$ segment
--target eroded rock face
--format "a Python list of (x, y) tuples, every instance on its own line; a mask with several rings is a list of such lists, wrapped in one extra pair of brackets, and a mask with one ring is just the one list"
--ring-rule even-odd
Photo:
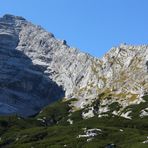
[[(26, 116), (34, 114), (40, 110), (44, 106), (62, 97), (64, 97), (65, 93), (62, 87), (58, 85), (47, 76), (44, 73), (45, 67), (41, 65), (34, 65), (31, 59), (20, 50), (16, 49), (20, 40), (19, 34), (22, 26), (26, 24), (25, 20), (21, 18), (7, 15), (0, 19), (0, 38), (1, 38), (0, 43), (0, 114), (9, 114), (13, 113), (22, 115)], [(3, 27), (1, 24), (4, 24)]]
[(0, 68), (1, 66), (0, 75), (0, 93), (1, 91), (0, 100), (1, 103), (0, 108), (0, 113), (19, 113), (23, 115), (30, 115), (35, 113), (41, 109), (44, 106), (55, 100), (63, 97), (68, 98), (78, 98), (78, 101), (74, 105), (79, 108), (83, 108), (87, 104), (98, 98), (99, 94), (104, 93), (112, 95), (112, 99), (119, 101), (122, 105), (126, 106), (131, 102), (138, 102), (138, 98), (148, 91), (148, 77), (147, 73), (148, 65), (147, 67), (148, 55), (148, 46), (138, 46), (122, 45), (113, 48), (101, 59), (94, 58), (88, 54), (80, 52), (78, 49), (69, 47), (64, 40), (57, 40), (52, 33), (49, 33), (40, 27), (32, 24), (21, 17), (17, 17), (12, 15), (5, 15), (0, 20)]

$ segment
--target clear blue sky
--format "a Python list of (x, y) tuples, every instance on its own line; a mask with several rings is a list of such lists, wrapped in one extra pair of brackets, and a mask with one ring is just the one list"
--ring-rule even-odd
[(20, 16), (22, 16), (36, 24), (40, 25), (47, 30), (55, 35), (59, 39), (65, 39), (70, 46), (79, 48), (82, 51), (87, 52), (97, 57), (101, 57), (105, 53), (113, 46), (117, 46), (121, 43), (136, 44), (148, 44), (148, 0), (0, 0), (0, 16), (8, 13)]

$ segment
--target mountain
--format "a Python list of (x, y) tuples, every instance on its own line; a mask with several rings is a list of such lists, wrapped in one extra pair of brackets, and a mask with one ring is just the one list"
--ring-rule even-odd
[(68, 46), (65, 40), (59, 40), (55, 38), (53, 34), (48, 32), (41, 27), (34, 25), (21, 17), (5, 14), (0, 20), (0, 147), (23, 148), (33, 147), (38, 148), (48, 147), (55, 148), (67, 147), (70, 148), (113, 148), (117, 147), (126, 148), (146, 148), (148, 143), (147, 130), (148, 132), (148, 45), (137, 46), (122, 44), (118, 47), (114, 47), (100, 59), (79, 51), (79, 49), (73, 48)]
[[(134, 46), (122, 44), (118, 47), (113, 48), (101, 59), (95, 58), (85, 53), (80, 52), (78, 49), (69, 47), (65, 40), (57, 40), (52, 33), (49, 33), (39, 26), (34, 25), (21, 17), (10, 15), (9, 14), (3, 16), (0, 20), (0, 65), (1, 69), (0, 74), (0, 90), (1, 94), (0, 99), (1, 104), (0, 113), (3, 114), (12, 114), (16, 113), (25, 116), (32, 115), (38, 112), (42, 107), (47, 105), (52, 102), (61, 98), (67, 98), (65, 99), (75, 98), (79, 99), (73, 104), (76, 110), (82, 108), (90, 104), (100, 97), (100, 94), (104, 94), (110, 96), (111, 102), (117, 102), (124, 107), (130, 104), (137, 103), (142, 101), (141, 97), (148, 91), (148, 50), (148, 46)], [(100, 103), (109, 102), (105, 99), (100, 99)], [(25, 109), (27, 106), (27, 112)]]

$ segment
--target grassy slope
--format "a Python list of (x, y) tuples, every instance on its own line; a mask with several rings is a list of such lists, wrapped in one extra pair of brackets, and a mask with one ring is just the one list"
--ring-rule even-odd
[[(69, 148), (104, 148), (107, 144), (112, 143), (116, 144), (120, 148), (147, 148), (148, 144), (143, 144), (142, 141), (145, 141), (148, 134), (148, 117), (142, 118), (139, 117), (139, 113), (141, 109), (148, 106), (148, 101), (144, 103), (137, 105), (128, 107), (133, 110), (133, 115), (132, 113), (133, 120), (130, 120), (119, 117), (113, 116), (98, 118), (97, 116), (86, 120), (81, 119), (81, 111), (74, 112), (70, 117), (68, 117), (70, 108), (68, 105), (71, 101), (63, 102), (59, 101), (47, 107), (37, 116), (25, 119), (14, 116), (6, 117), (0, 117), (0, 147), (17, 148), (28, 148), (33, 146), (35, 148), (62, 148), (65, 144)], [(83, 134), (82, 128), (88, 128), (86, 129), (94, 128), (98, 128), (102, 130), (102, 133), (97, 136), (90, 142), (86, 142), (87, 138), (77, 138), (78, 134)], [(69, 118), (73, 120), (75, 124), (70, 125), (67, 121)], [(36, 120), (40, 118), (46, 120), (46, 123)], [(120, 130), (121, 128), (123, 131), (122, 133)], [(146, 96), (145, 99), (148, 99)]]

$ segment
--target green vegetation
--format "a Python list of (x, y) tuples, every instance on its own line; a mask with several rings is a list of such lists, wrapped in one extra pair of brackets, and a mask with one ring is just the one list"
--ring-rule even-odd
[[(128, 111), (129, 107), (133, 112), (132, 113), (133, 120), (129, 120), (121, 117), (109, 115), (109, 117), (98, 118), (97, 115), (95, 117), (84, 120), (81, 118), (82, 110), (77, 111), (73, 113), (70, 112), (70, 107), (71, 101), (64, 101), (66, 102), (59, 101), (48, 106), (43, 109), (43, 111), (34, 117), (26, 118), (22, 118), (15, 116), (0, 116), (0, 147), (13, 148), (64, 148), (64, 147), (71, 148), (104, 148), (107, 144), (114, 143), (117, 148), (148, 148), (148, 143), (141, 143), (147, 139), (148, 133), (148, 117), (139, 118), (139, 113), (142, 109), (148, 106), (148, 96), (145, 97), (146, 102), (141, 103), (137, 105), (129, 106)], [(97, 128), (103, 131), (88, 142), (87, 141), (88, 138), (77, 138), (80, 134), (84, 135), (84, 128), (89, 129)], [(114, 109), (118, 111), (120, 107), (118, 103), (114, 103), (109, 106), (112, 112)], [(73, 122), (73, 124), (69, 124), (68, 119), (71, 119)]]

